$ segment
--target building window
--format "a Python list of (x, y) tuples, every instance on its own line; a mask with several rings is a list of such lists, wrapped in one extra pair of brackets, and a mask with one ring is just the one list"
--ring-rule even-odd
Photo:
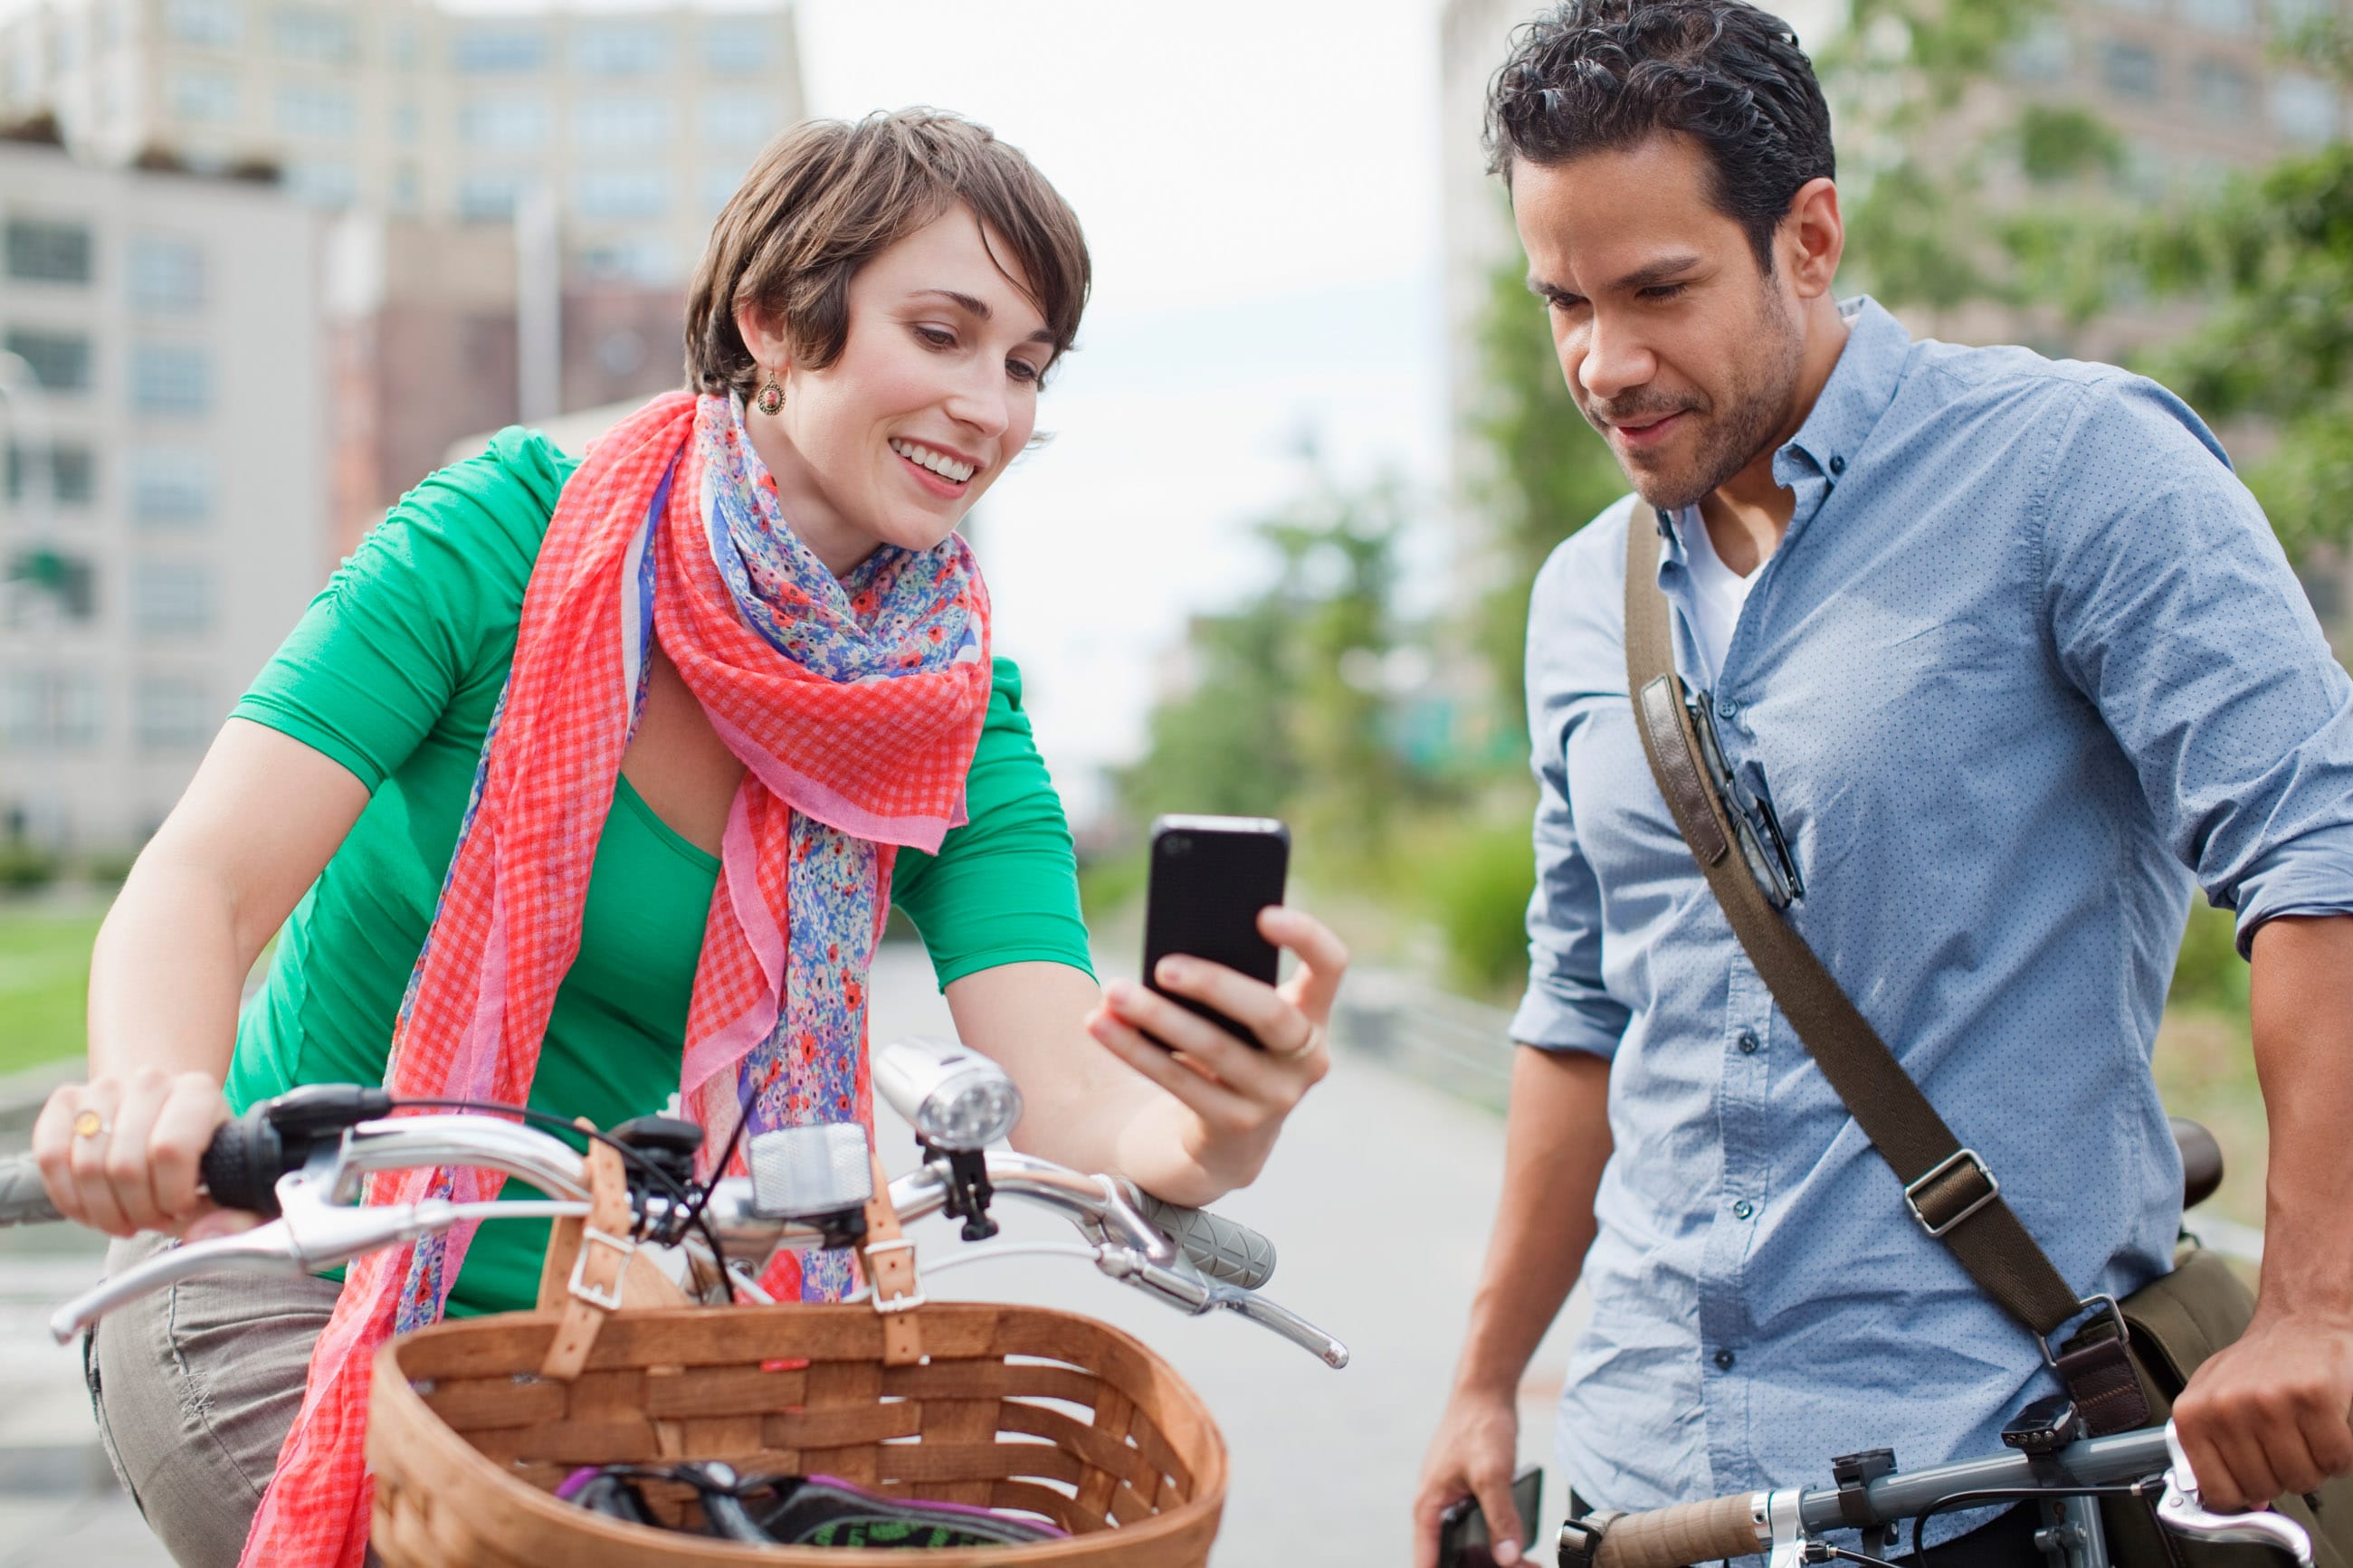
[(392, 132), (396, 141), (404, 145), (414, 145), (418, 139), (420, 129), (420, 119), (417, 105), (412, 102), (404, 102), (395, 106), (392, 115)]
[(2228, 37), (2243, 37), (2253, 34), (2256, 25), (2254, 0), (2179, 0), (2179, 11), (2183, 21), (2201, 30)]
[(458, 203), (460, 218), (470, 222), (511, 222), (528, 176), (514, 173), (497, 173), (468, 175), (459, 183)]
[(278, 90), (276, 103), (278, 131), (286, 136), (329, 140), (349, 140), (356, 130), (356, 112), (353, 96), (343, 89), (318, 84), (295, 82), (281, 85)]
[(546, 138), (548, 115), (544, 102), (537, 98), (484, 98), (467, 102), (460, 110), (460, 136), (467, 143), (480, 147), (506, 150), (527, 150), (540, 147)]
[(2338, 108), (2335, 89), (2325, 79), (2301, 72), (2282, 72), (2274, 79), (2272, 88), (2272, 110), (2274, 123), (2284, 139), (2303, 146), (2317, 146), (2334, 140), (2338, 133)]
[(169, 0), (165, 13), (165, 30), (174, 43), (198, 47), (230, 50), (237, 47), (240, 32), (237, 0)]
[(703, 100), (701, 114), (702, 136), (706, 142), (715, 147), (751, 148), (764, 144), (785, 122), (780, 108), (766, 97), (739, 94), (716, 94)]
[(311, 5), (280, 5), (272, 16), (272, 37), (277, 52), (287, 58), (336, 65), (351, 64), (358, 56), (356, 31), (352, 17), (341, 12)]
[(418, 172), (414, 165), (403, 164), (394, 171), (389, 202), (396, 213), (413, 214), (421, 206), (421, 190)]
[(97, 678), (90, 672), (57, 669), (21, 669), (8, 672), (5, 689), (5, 731), (11, 743), (31, 749), (76, 748), (90, 746), (99, 740), (101, 729), (101, 692)]
[(11, 217), (5, 225), (6, 274), (15, 279), (79, 283), (90, 282), (93, 269), (91, 233), (84, 224)]
[(512, 74), (536, 71), (545, 67), (548, 52), (547, 37), (543, 27), (510, 25), (461, 27), (453, 40), (453, 65), (459, 72), (470, 74)]
[(214, 597), (211, 573), (198, 563), (146, 561), (134, 563), (132, 576), (131, 616), (132, 626), (142, 637), (173, 637), (204, 633), (214, 625)]
[(389, 54), (393, 66), (404, 69), (414, 68), (418, 63), (420, 56), (417, 30), (414, 22), (399, 21), (393, 24), (388, 34)]
[(705, 71), (714, 75), (737, 76), (756, 74), (769, 68), (774, 29), (764, 22), (739, 20), (713, 20), (705, 23), (702, 32), (702, 56)]
[(739, 189), (743, 177), (743, 171), (733, 167), (713, 167), (706, 170), (702, 179), (702, 209), (705, 216), (714, 220)]
[(639, 220), (659, 217), (667, 207), (670, 180), (660, 169), (594, 169), (576, 175), (574, 184), (574, 205), (581, 215), (599, 220)]
[(29, 496), (44, 498), (61, 507), (87, 507), (96, 499), (96, 463), (92, 448), (79, 443), (55, 443), (45, 453), (38, 448), (10, 444), (5, 454), (5, 493), (10, 503), (21, 503)]
[(659, 287), (675, 286), (681, 277), (675, 252), (666, 239), (649, 236), (630, 240), (585, 247), (578, 255), (579, 268), (586, 278)]
[(79, 392), (90, 390), (92, 384), (92, 348), (87, 335), (11, 328), (0, 341), (0, 346), (25, 360), (37, 386), (50, 392)]
[(2071, 66), (2072, 42), (2064, 23), (2054, 16), (2038, 17), (2024, 26), (2008, 51), (2010, 72), (2021, 80), (2050, 81), (2063, 79)]
[(140, 413), (190, 416), (205, 414), (209, 406), (211, 385), (209, 356), (203, 348), (186, 345), (141, 344), (132, 350), (131, 372), (132, 405)]
[(132, 517), (144, 527), (176, 530), (202, 523), (214, 514), (216, 488), (216, 467), (212, 453), (199, 448), (177, 447), (142, 447), (130, 453), (130, 508)]
[(281, 174), (281, 186), (298, 200), (318, 207), (338, 209), (353, 205), (357, 196), (357, 174), (350, 165), (330, 163), (307, 163), (286, 165)]
[(667, 146), (671, 134), (671, 115), (670, 103), (655, 99), (601, 99), (586, 100), (575, 107), (572, 118), (573, 139), (581, 145), (607, 149), (621, 148), (652, 151)]
[(2161, 66), (2156, 52), (2146, 46), (2112, 40), (2104, 44), (2101, 53), (2101, 77), (2110, 91), (2119, 97), (2145, 100), (2158, 98), (2162, 90)]
[(2242, 124), (2252, 120), (2256, 103), (2256, 86), (2253, 78), (2239, 67), (2221, 60), (2204, 59), (2194, 64), (2191, 73), (2193, 98), (2202, 116), (2221, 124)]
[(604, 77), (640, 76), (659, 73), (667, 68), (669, 58), (669, 37), (662, 28), (646, 25), (583, 23), (575, 28), (571, 53), (574, 69), (583, 75)]
[(232, 123), (238, 118), (238, 83), (233, 76), (214, 70), (181, 69), (172, 72), (168, 90), (171, 111), (177, 119), (207, 124)]
[(141, 678), (135, 689), (135, 735), (138, 744), (144, 750), (180, 750), (202, 747), (209, 739), (216, 722), (209, 692), (204, 681), (186, 678), (148, 676)]
[(131, 301), (138, 311), (155, 314), (185, 314), (201, 310), (206, 298), (206, 275), (205, 252), (195, 241), (169, 237), (144, 235), (133, 237), (129, 247), (127, 272)]

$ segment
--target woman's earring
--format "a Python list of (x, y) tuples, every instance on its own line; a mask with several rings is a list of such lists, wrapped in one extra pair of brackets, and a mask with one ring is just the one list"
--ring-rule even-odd
[(784, 390), (771, 373), (755, 395), (754, 405), (764, 415), (774, 416), (780, 411), (786, 400)]

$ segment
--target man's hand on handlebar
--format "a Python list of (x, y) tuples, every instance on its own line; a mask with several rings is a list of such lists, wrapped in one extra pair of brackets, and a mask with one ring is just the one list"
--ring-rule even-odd
[(2280, 1495), (2312, 1491), (2330, 1476), (2353, 1472), (2353, 1322), (2342, 1315), (2259, 1310), (2244, 1336), (2207, 1362), (2191, 1379), (2174, 1409), (2175, 1426), (2208, 1506), (2225, 1512), (2265, 1506)]
[(154, 1230), (199, 1237), (246, 1228), (253, 1217), (216, 1209), (199, 1190), (199, 1162), (215, 1131), (231, 1114), (218, 1081), (199, 1071), (169, 1074), (150, 1066), (131, 1074), (62, 1086), (52, 1094), (34, 1127), (33, 1148), (48, 1194), (65, 1218), (118, 1237)]
[(1518, 1418), (1514, 1395), (1476, 1394), (1459, 1389), (1451, 1396), (1429, 1450), (1412, 1507), (1415, 1568), (1441, 1568), (1437, 1560), (1440, 1517), (1449, 1506), (1466, 1496), (1474, 1496), (1486, 1518), (1495, 1562), (1507, 1567), (1522, 1560), (1518, 1543), (1527, 1533), (1514, 1504), (1512, 1484), (1517, 1455)]

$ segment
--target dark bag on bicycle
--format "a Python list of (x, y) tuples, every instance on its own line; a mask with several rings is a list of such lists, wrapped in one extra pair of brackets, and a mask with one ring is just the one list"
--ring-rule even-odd
[[(2177, 1255), (2175, 1269), (2124, 1300), (2078, 1299), (2000, 1195), (1999, 1184), (1976, 1152), (1964, 1148), (1866, 1019), (1768, 899), (1749, 866), (1750, 844), (1725, 809), (1674, 668), (1670, 606), (1656, 579), (1661, 530), (1628, 520), (1624, 638), (1630, 698), (1651, 773), (1742, 947), (1817, 1066), (1900, 1182), (1910, 1215), (1951, 1252), (1984, 1292), (2036, 1338), (2092, 1436), (2161, 1423), (2197, 1366), (2245, 1331), (2253, 1299), (2223, 1260), (2189, 1244)], [(2162, 1540), (2142, 1507), (2103, 1506), (2114, 1558), (2126, 1568), (2168, 1568), (2175, 1551), (2185, 1568), (2262, 1568), (2272, 1561), (2266, 1548)], [(2311, 1533), (2316, 1568), (2353, 1568), (2353, 1477), (2337, 1477), (2306, 1499), (2289, 1496), (2275, 1505)], [(2086, 1311), (2108, 1309), (2052, 1351), (2052, 1337)]]

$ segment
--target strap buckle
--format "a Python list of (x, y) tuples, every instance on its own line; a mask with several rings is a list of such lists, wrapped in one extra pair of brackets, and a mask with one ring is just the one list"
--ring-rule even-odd
[[(1980, 1156), (1972, 1149), (1961, 1148), (1904, 1188), (1906, 1207), (1929, 1237), (1940, 1240), (1958, 1226), (1994, 1202), (2000, 1195), (2000, 1184)], [(1922, 1206), (1922, 1199), (1946, 1177), (1965, 1165), (1973, 1170), (1984, 1191), (1958, 1210), (1939, 1220), (1932, 1219)]]
[(912, 1255), (915, 1247), (913, 1241), (902, 1237), (868, 1244), (862, 1248), (870, 1261), (870, 1268), (876, 1277), (872, 1279), (870, 1299), (875, 1311), (886, 1315), (910, 1311), (927, 1304), (927, 1297), (918, 1285), (902, 1294), (885, 1298), (881, 1290), (879, 1268), (874, 1268), (871, 1261), (875, 1254), (905, 1252)]
[[(2130, 1346), (2130, 1331), (2117, 1299), (2105, 1293), (2095, 1293), (2081, 1299), (2078, 1303), (2079, 1311), (2091, 1311), (2104, 1307), (2113, 1322), (2115, 1342), (2120, 1349)], [(2038, 1338), (2045, 1365), (2055, 1373), (2061, 1373), (2063, 1384), (2066, 1381), (2052, 1345), (2067, 1329), (2067, 1323), (2062, 1323), (2052, 1334)]]
[[(622, 1293), (628, 1269), (638, 1246), (634, 1239), (615, 1236), (592, 1226), (584, 1225), (568, 1285), (568, 1293), (574, 1298), (605, 1311), (616, 1311), (622, 1306)], [(610, 1248), (619, 1258), (610, 1287), (589, 1284), (585, 1272), (593, 1244)]]

